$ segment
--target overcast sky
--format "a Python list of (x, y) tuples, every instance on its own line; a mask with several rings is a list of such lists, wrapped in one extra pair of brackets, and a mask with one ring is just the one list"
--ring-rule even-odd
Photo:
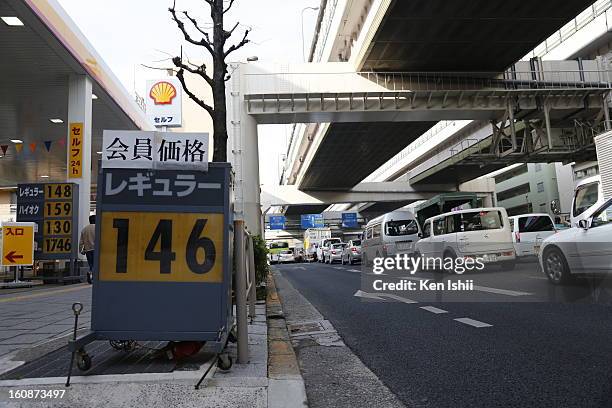
[[(177, 27), (171, 20), (167, 9), (171, 4), (171, 0), (107, 0), (98, 2), (79, 0), (58, 0), (130, 93), (135, 89), (142, 95), (146, 80), (160, 76), (159, 72), (142, 67), (142, 65), (159, 66), (170, 65), (170, 55), (178, 55), (184, 42)], [(231, 26), (239, 20), (241, 30), (234, 40), (239, 41), (245, 28), (252, 28), (251, 43), (233, 55), (231, 60), (244, 60), (249, 56), (257, 56), (261, 62), (302, 62), (302, 11), (304, 7), (319, 6), (320, 0), (237, 0), (227, 18), (226, 26)], [(290, 132), (287, 125), (260, 126), (260, 167), (262, 184), (274, 184), (278, 182), (279, 167), (283, 165), (279, 156), (285, 153)], [(203, 0), (177, 0), (176, 10), (187, 10), (205, 26), (210, 22), (208, 7)], [(305, 48), (309, 49), (317, 13), (308, 9), (304, 14)], [(187, 46), (185, 51), (191, 58), (198, 59), (198, 50)]]

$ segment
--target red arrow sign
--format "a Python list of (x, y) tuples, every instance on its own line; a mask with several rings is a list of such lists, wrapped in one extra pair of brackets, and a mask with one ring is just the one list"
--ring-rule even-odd
[(23, 255), (18, 255), (17, 256), (16, 251), (11, 251), (4, 257), (11, 263), (15, 263), (16, 261), (16, 259), (23, 259)]

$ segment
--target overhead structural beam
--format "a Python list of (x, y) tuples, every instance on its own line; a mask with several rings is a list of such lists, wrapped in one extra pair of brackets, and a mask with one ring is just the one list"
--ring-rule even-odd
[[(406, 182), (367, 182), (359, 184), (347, 191), (301, 191), (295, 185), (263, 186), (261, 200), (264, 211), (273, 206), (300, 205), (327, 205), (345, 203), (386, 202), (427, 200), (441, 193), (458, 191), (455, 184), (441, 184), (422, 186), (412, 186)], [(483, 193), (489, 193), (490, 186), (481, 187)], [(480, 186), (471, 188), (476, 192)]]

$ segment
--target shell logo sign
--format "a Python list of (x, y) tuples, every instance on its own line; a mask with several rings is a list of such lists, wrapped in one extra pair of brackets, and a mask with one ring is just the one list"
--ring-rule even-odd
[(162, 105), (171, 104), (173, 99), (176, 97), (177, 93), (176, 88), (170, 83), (166, 81), (160, 81), (155, 84), (151, 89), (149, 95), (156, 105)]
[(182, 125), (182, 86), (179, 80), (175, 77), (168, 77), (147, 82), (146, 97), (146, 114), (156, 127), (164, 128), (165, 127), (176, 127)]

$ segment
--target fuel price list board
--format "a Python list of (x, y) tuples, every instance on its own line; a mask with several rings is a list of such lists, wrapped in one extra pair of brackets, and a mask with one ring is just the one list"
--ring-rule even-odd
[(19, 184), (17, 190), (17, 222), (34, 222), (37, 226), (35, 234), (35, 260), (60, 260), (75, 259), (78, 255), (78, 185), (73, 183), (36, 183), (34, 184)]

